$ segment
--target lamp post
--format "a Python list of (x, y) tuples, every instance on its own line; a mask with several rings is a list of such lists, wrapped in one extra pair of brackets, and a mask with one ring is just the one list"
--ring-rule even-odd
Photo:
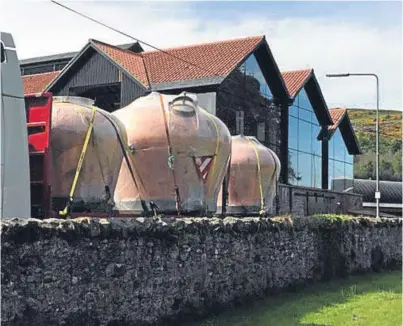
[(381, 196), (379, 189), (379, 79), (377, 75), (373, 73), (344, 73), (342, 74), (327, 74), (326, 77), (339, 77), (362, 76), (368, 76), (375, 77), (376, 81), (376, 93), (377, 97), (376, 118), (376, 189), (375, 193), (376, 205), (376, 217), (379, 218), (379, 212), (380, 194)]

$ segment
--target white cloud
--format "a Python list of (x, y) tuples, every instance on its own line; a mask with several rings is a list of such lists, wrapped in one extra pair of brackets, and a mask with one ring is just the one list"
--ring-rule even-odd
[[(402, 109), (401, 47), (402, 43), (401, 26), (386, 27), (381, 24), (369, 26), (350, 20), (330, 20), (307, 18), (274, 18), (268, 19), (258, 13), (242, 13), (230, 20), (220, 21), (216, 19), (211, 20), (198, 16), (187, 3), (164, 3), (114, 2), (63, 2), (63, 3), (132, 35), (159, 47), (164, 47), (218, 40), (261, 34), (265, 35), (279, 66), (283, 70), (313, 67), (329, 107), (340, 106), (373, 108), (376, 104), (375, 91), (375, 81), (370, 78), (354, 77), (339, 79), (327, 79), (324, 74), (334, 72), (376, 72), (380, 77), (381, 108)], [(49, 2), (40, 2), (2, 1), (0, 9), (0, 29), (13, 33), (21, 58), (79, 50), (84, 46), (90, 37), (114, 44), (131, 41), (127, 38), (67, 11)]]

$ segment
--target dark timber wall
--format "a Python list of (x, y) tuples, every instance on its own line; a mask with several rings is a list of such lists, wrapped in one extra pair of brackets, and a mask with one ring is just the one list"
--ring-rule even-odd
[(82, 58), (82, 64), (77, 63), (77, 68), (72, 67), (68, 73), (69, 75), (64, 78), (50, 90), (56, 95), (69, 95), (69, 89), (73, 87), (94, 86), (98, 85), (113, 84), (120, 82), (119, 69), (115, 66), (99, 53), (94, 51), (87, 56), (87, 58)]
[(121, 88), (121, 107), (123, 107), (129, 104), (135, 100), (136, 99), (147, 94), (148, 92), (141, 86), (132, 79), (124, 74), (122, 75)]

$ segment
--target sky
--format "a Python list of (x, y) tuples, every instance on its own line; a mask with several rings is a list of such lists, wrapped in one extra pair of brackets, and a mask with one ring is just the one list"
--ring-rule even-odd
[[(257, 35), (264, 35), (281, 71), (313, 68), (329, 108), (342, 107), (374, 108), (376, 104), (376, 90), (375, 81), (372, 77), (326, 78), (327, 73), (366, 72), (379, 74), (381, 109), (402, 110), (402, 3), (398, 1), (342, 2), (316, 1), (312, 2), (302, 1), (217, 2), (209, 1), (200, 2), (190, 1), (169, 2), (109, 1), (64, 1), (59, 2), (160, 48)], [(112, 44), (130, 43), (130, 39), (65, 10), (49, 1), (0, 0), (0, 30), (13, 33), (20, 59), (64, 52), (77, 51), (84, 47), (89, 38), (93, 38)]]

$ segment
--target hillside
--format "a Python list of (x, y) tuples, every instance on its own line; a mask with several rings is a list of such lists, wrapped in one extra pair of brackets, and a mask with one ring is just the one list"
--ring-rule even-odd
[[(402, 111), (381, 110), (379, 115), (380, 117), (380, 179), (385, 180), (402, 181)], [(360, 146), (363, 154), (355, 157), (354, 166), (355, 178), (361, 178), (366, 179), (370, 178), (375, 179), (375, 134), (376, 110), (352, 109), (348, 109), (348, 113), (359, 141)]]

